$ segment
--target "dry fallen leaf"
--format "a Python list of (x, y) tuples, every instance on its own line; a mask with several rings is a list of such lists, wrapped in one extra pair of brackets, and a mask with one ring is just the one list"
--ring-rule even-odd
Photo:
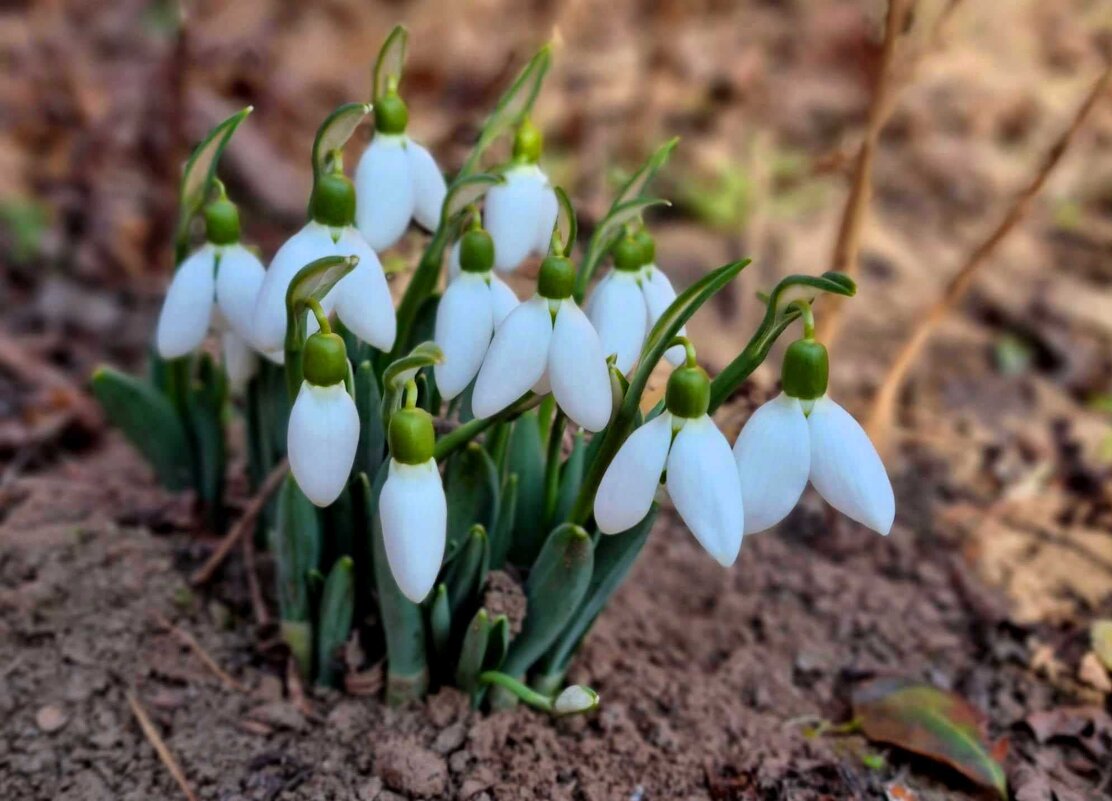
[(1112, 620), (1095, 620), (1091, 626), (1090, 632), (1092, 648), (1096, 655), (1107, 670), (1112, 671)]
[(896, 677), (882, 677), (858, 684), (852, 695), (853, 711), (869, 740), (887, 743), (948, 765), (978, 784), (996, 789), (1003, 798), (1007, 796), (1006, 779), (997, 754), (998, 748), (990, 748), (984, 738), (984, 716), (960, 696), (917, 681)]

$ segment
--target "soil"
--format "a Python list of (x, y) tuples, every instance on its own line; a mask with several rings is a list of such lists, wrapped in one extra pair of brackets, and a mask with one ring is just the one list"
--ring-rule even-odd
[[(813, 735), (817, 723), (849, 720), (849, 689), (868, 675), (899, 673), (957, 691), (987, 714), (992, 738), (1007, 738), (1006, 770), (1015, 801), (1070, 801), (1112, 797), (1110, 695), (1087, 642), (1092, 620), (1112, 617), (1112, 501), (1105, 402), (1112, 386), (1112, 174), (1108, 174), (1112, 103), (1103, 103), (1038, 202), (939, 333), (906, 389), (891, 471), (897, 484), (898, 525), (885, 540), (829, 515), (815, 496), (777, 530), (747, 539), (736, 568), (720, 570), (666, 512), (631, 577), (588, 638), (569, 678), (595, 687), (603, 703), (592, 717), (557, 722), (525, 709), (479, 716), (452, 690), (400, 711), (380, 702), (381, 667), (361, 665), (348, 693), (300, 691), (269, 628), (256, 626), (238, 553), (204, 592), (189, 590), (186, 576), (211, 551), (216, 534), (201, 530), (190, 497), (164, 494), (128, 447), (89, 413), (81, 385), (93, 364), (106, 359), (139, 370), (166, 275), (178, 164), (188, 144), (224, 115), (251, 101), (258, 108), (228, 151), (224, 172), (252, 239), (269, 254), (301, 219), (309, 178), (307, 151), (316, 124), (334, 105), (366, 94), (366, 68), (389, 25), (404, 18), (412, 33), (406, 89), (415, 131), (446, 164), (458, 165), (483, 115), (518, 63), (554, 30), (562, 45), (538, 112), (556, 181), (570, 188), (588, 230), (608, 202), (613, 176), (673, 133), (684, 140), (656, 189), (678, 205), (654, 220), (660, 262), (681, 286), (709, 267), (746, 254), (756, 258), (740, 284), (693, 320), (692, 334), (709, 369), (724, 365), (753, 326), (756, 292), (788, 272), (819, 271), (827, 262), (877, 57), (880, 3), (834, 0), (799, 3), (662, 3), (476, 4), (466, 15), (431, 4), (197, 2), (183, 38), (174, 37), (167, 4), (124, 0), (104, 7), (76, 2), (30, 4), (0, 18), (0, 53), (18, 79), (0, 89), (8, 128), (0, 133), (0, 191), (47, 215), (29, 257), (19, 255), (5, 200), (0, 282), (5, 304), (0, 359), (0, 798), (89, 800), (183, 797), (130, 712), (133, 692), (200, 799), (569, 799), (958, 799), (990, 797), (941, 766), (850, 735)], [(913, 318), (995, 221), (1064, 123), (1098, 66), (1108, 13), (1087, 0), (964, 1), (936, 43), (922, 33), (947, 2), (922, 2), (905, 46), (925, 51), (881, 139), (860, 283), (832, 362), (832, 393), (861, 413)], [(720, 420), (732, 437), (749, 408), (775, 392), (775, 371), (766, 367)], [(242, 464), (232, 464), (233, 506), (246, 503)], [(232, 680), (222, 680), (184, 639), (189, 636)]]

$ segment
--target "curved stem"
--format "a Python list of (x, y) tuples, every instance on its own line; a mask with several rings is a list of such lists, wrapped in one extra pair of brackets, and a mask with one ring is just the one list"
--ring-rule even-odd
[(435, 446), (434, 455), (437, 461), (442, 461), (486, 430), (495, 424), (515, 418), (522, 413), (539, 405), (544, 397), (530, 392), (517, 402), (498, 414), (482, 419), (476, 418), (458, 427), (444, 436), (439, 438)]
[(812, 307), (809, 301), (803, 299), (799, 299), (792, 302), (789, 306), (799, 309), (800, 315), (803, 321), (804, 331), (804, 338), (809, 339), (813, 339), (815, 334), (815, 322)]
[(414, 409), (416, 406), (418, 398), (418, 388), (415, 380), (412, 379), (406, 382), (405, 386), (404, 405), (406, 409)]
[(317, 321), (321, 333), (326, 334), (331, 334), (332, 330), (327, 315), (324, 311), (319, 301), (316, 298), (310, 297), (306, 300), (306, 304), (313, 314)]
[(685, 367), (693, 367), (697, 366), (697, 360), (695, 347), (688, 337), (680, 335), (674, 338), (669, 344), (669, 348), (676, 346), (682, 346), (685, 351)]
[(530, 688), (521, 682), (506, 674), (498, 671), (487, 671), (480, 674), (478, 678), (480, 683), (491, 684), (501, 687), (511, 693), (524, 703), (546, 712), (554, 712), (553, 699)]

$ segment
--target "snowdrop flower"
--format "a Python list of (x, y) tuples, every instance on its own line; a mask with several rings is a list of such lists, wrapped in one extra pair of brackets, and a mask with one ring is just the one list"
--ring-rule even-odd
[(664, 474), (668, 493), (679, 515), (698, 541), (714, 559), (724, 566), (732, 566), (740, 550), (746, 513), (743, 507), (741, 487), (727, 440), (708, 415), (710, 384), (706, 372), (695, 363), (693, 350), (687, 342), (687, 362), (670, 376), (666, 391), (666, 410), (633, 432), (618, 451), (601, 480), (594, 503), (594, 514), (599, 530), (606, 534), (615, 534), (633, 527), (648, 513)]
[(375, 101), (374, 109), (376, 134), (358, 164), (355, 177), (357, 199), (356, 216), (358, 228), (373, 250), (381, 251), (394, 245), (405, 232), (411, 219), (430, 231), (437, 227), (446, 193), (445, 180), (429, 151), (405, 134), (409, 114), (404, 102), (394, 90)]
[(746, 506), (746, 533), (762, 531), (780, 522), (796, 504), (809, 480), (832, 506), (859, 523), (887, 536), (894, 521), (895, 505), (892, 486), (879, 456), (861, 426), (839, 405), (827, 397), (828, 357), (825, 347), (808, 334), (788, 347), (782, 366), (782, 393), (759, 408), (745, 424), (733, 448)]
[(156, 345), (159, 353), (165, 360), (181, 357), (197, 349), (203, 342), (209, 330), (214, 329), (221, 334), (225, 367), (233, 388), (241, 389), (255, 372), (257, 362), (250, 345), (252, 337), (252, 311), (265, 271), (259, 259), (239, 242), (239, 218), (236, 206), (222, 196), (204, 207), (207, 242), (183, 261), (176, 272), (167, 293), (157, 326)]
[(489, 348), (494, 331), (518, 304), (518, 299), (510, 288), (490, 271), (495, 257), (491, 236), (480, 228), (467, 231), (459, 241), (462, 266), (460, 274), (452, 279), (438, 305), (435, 324), (434, 339), (444, 353), (445, 361), (433, 367), (437, 387), (444, 399), (452, 399), (463, 391), (477, 375)]
[(516, 131), (513, 153), (513, 165), (504, 173), (505, 183), (491, 188), (485, 196), (483, 223), (493, 238), (495, 247), (495, 268), (502, 272), (514, 271), (531, 253), (542, 256), (548, 253), (551, 238), (558, 214), (558, 203), (555, 193), (546, 176), (537, 164), (542, 150), (542, 137), (540, 132), (529, 120), (525, 120)]
[(542, 263), (538, 283), (538, 294), (515, 308), (498, 327), (477, 376), (472, 398), (472, 408), (476, 417), (490, 417), (505, 409), (531, 389), (540, 395), (552, 391), (558, 405), (570, 419), (588, 431), (599, 431), (609, 423), (613, 401), (608, 369), (599, 338), (587, 317), (571, 297), (575, 279), (575, 269), (569, 258), (552, 254)]
[[(614, 246), (614, 269), (603, 278), (593, 292), (586, 309), (590, 320), (597, 330), (605, 353), (615, 355), (617, 369), (628, 375), (636, 364), (648, 333), (676, 296), (671, 283), (654, 263), (655, 247), (651, 237), (643, 230), (637, 234), (623, 237)], [(676, 366), (684, 361), (684, 349), (673, 345), (664, 355)], [(681, 328), (679, 335), (683, 336), (685, 329)]]
[[(376, 254), (353, 224), (356, 205), (355, 187), (340, 171), (334, 171), (320, 177), (310, 200), (311, 220), (279, 248), (266, 272), (254, 310), (255, 346), (267, 353), (283, 348), (286, 331), (286, 294), (293, 277), (311, 262), (326, 256), (357, 256), (357, 266), (331, 290), (321, 303), (327, 315), (335, 311), (342, 322), (361, 339), (385, 352), (393, 347), (396, 331), (396, 319), (391, 297), (382, 267)], [(309, 332), (315, 330), (310, 318)]]
[(403, 594), (414, 603), (420, 603), (431, 591), (441, 567), (446, 543), (447, 505), (441, 477), (434, 457), (435, 435), (432, 419), (428, 412), (416, 407), (417, 387), (412, 381), (407, 384), (405, 407), (391, 415), (388, 436), (391, 456), (386, 480), (379, 501), (379, 514), (387, 560), (393, 576)]
[(321, 331), (308, 337), (302, 354), (303, 382), (290, 412), (287, 437), (287, 445), (290, 470), (305, 496), (317, 506), (324, 507), (334, 502), (346, 486), (353, 465), (359, 437), (360, 421), (354, 401), (344, 386), (349, 368), (343, 339), (330, 331), (320, 306), (313, 310), (318, 315)]
[(584, 685), (572, 685), (565, 688), (555, 699), (553, 703), (553, 711), (556, 715), (561, 716), (589, 712), (597, 708), (599, 704), (599, 697), (596, 691)]

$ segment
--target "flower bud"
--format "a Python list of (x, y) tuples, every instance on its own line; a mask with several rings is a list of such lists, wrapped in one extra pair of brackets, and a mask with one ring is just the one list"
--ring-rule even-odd
[(823, 396), (826, 392), (828, 384), (829, 364), (828, 354), (825, 346), (813, 339), (804, 338), (793, 342), (786, 351), (782, 367), (781, 380), (783, 391), (787, 396), (803, 400), (812, 400)]
[(700, 417), (708, 412), (710, 395), (710, 380), (704, 369), (697, 365), (679, 367), (671, 373), (666, 390), (666, 408), (677, 417), (692, 419)]
[(553, 712), (559, 716), (590, 712), (599, 706), (599, 694), (592, 689), (583, 685), (571, 685), (563, 690), (556, 698), (553, 705)]
[(432, 417), (427, 411), (417, 408), (404, 408), (397, 411), (391, 416), (388, 435), (391, 455), (398, 462), (412, 465), (423, 464), (433, 457), (435, 445), (435, 432)]
[(464, 271), (475, 273), (484, 273), (490, 271), (494, 262), (494, 246), (493, 241), (489, 233), (482, 229), (474, 229), (466, 232), (460, 239), (459, 258), (460, 268)]
[(634, 238), (642, 250), (642, 264), (650, 264), (655, 262), (655, 241), (645, 228), (642, 228), (634, 234)]
[(328, 227), (337, 228), (354, 225), (356, 198), (355, 188), (350, 179), (338, 172), (330, 172), (320, 176), (314, 188), (310, 202), (311, 217), (317, 222)]
[(640, 270), (645, 264), (643, 247), (634, 236), (622, 236), (613, 247), (614, 265), (616, 269), (629, 272)]
[(312, 384), (318, 386), (330, 386), (344, 382), (347, 376), (348, 365), (345, 345), (342, 337), (334, 333), (316, 332), (306, 340), (302, 358), (303, 377)]
[(206, 204), (203, 210), (206, 232), (206, 237), (208, 241), (216, 245), (230, 245), (238, 241), (240, 236), (240, 226), (238, 210), (235, 204), (225, 198), (221, 198)]
[(541, 296), (551, 300), (560, 300), (570, 297), (574, 289), (576, 270), (571, 260), (563, 256), (549, 255), (541, 264), (538, 280), (538, 292)]
[(376, 100), (374, 106), (375, 127), (378, 132), (386, 134), (401, 134), (405, 132), (408, 122), (408, 110), (406, 104), (395, 91), (391, 91)]

